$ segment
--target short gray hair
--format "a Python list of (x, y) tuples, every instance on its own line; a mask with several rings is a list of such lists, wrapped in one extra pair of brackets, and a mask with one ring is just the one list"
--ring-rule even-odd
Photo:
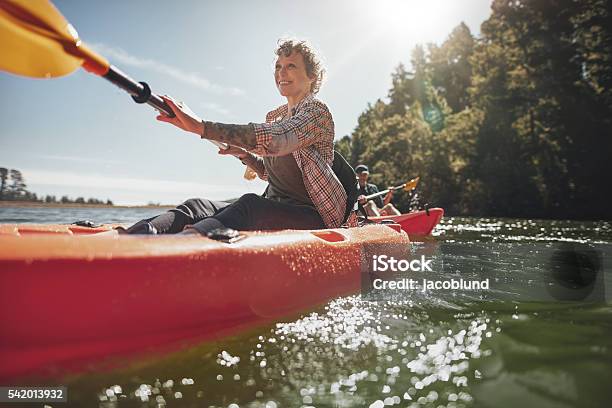
[(275, 54), (280, 57), (281, 55), (287, 57), (294, 52), (300, 53), (303, 57), (307, 74), (309, 78), (314, 79), (311, 85), (310, 91), (314, 94), (317, 94), (322, 84), (325, 74), (325, 69), (323, 68), (321, 60), (317, 53), (311, 44), (304, 40), (290, 39), (280, 39), (277, 44), (277, 48)]

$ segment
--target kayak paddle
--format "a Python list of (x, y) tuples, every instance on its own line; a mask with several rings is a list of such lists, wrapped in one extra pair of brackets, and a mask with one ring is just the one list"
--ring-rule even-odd
[(402, 189), (405, 191), (410, 191), (416, 188), (421, 177), (416, 177), (405, 183), (394, 187), (389, 188), (380, 192), (369, 195), (365, 197), (367, 201), (369, 201), (379, 196), (387, 194), (390, 191), (394, 191)]
[[(153, 93), (147, 83), (135, 81), (116, 67), (110, 64), (106, 58), (94, 51), (81, 41), (76, 30), (65, 18), (53, 4), (47, 0), (0, 0), (0, 45), (3, 51), (0, 60), (0, 70), (19, 75), (36, 78), (54, 78), (67, 75), (82, 67), (86, 71), (104, 78), (130, 94), (136, 103), (145, 103), (171, 117), (175, 116), (169, 106), (157, 95)], [(227, 149), (227, 144), (208, 140), (221, 149)]]

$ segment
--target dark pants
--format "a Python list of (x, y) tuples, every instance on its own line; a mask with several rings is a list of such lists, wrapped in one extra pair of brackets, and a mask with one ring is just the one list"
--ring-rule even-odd
[(308, 206), (288, 204), (268, 199), (255, 194), (250, 193), (244, 195), (233, 203), (203, 199), (191, 199), (161, 215), (140, 221), (126, 230), (131, 234), (160, 234), (181, 232), (187, 225), (191, 225), (201, 233), (205, 234), (213, 229), (226, 227), (238, 230), (320, 229), (325, 227), (322, 218), (314, 208)]

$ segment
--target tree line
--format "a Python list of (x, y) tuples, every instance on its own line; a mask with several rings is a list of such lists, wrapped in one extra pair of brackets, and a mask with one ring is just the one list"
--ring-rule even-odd
[[(444, 207), (449, 214), (458, 215), (593, 219), (610, 219), (612, 192), (607, 179), (612, 172), (612, 48), (610, 0), (493, 0), (491, 7), (491, 16), (481, 25), (481, 34), (476, 38), (463, 22), (452, 31), (443, 44), (418, 45), (412, 52), (410, 70), (401, 63), (391, 75), (392, 85), (385, 100), (380, 99), (367, 106), (352, 134), (339, 140), (335, 147), (354, 164), (369, 164), (373, 183), (393, 185), (419, 175), (421, 197), (430, 204)], [(408, 198), (405, 194), (397, 196), (397, 205), (404, 210), (408, 208)]]
[(51, 204), (57, 203), (64, 204), (84, 204), (107, 205), (113, 205), (111, 199), (103, 200), (92, 198), (87, 199), (80, 197), (73, 199), (65, 195), (59, 198), (54, 195), (39, 196), (35, 193), (29, 191), (23, 175), (19, 170), (0, 167), (0, 201), (18, 201), (35, 202)]

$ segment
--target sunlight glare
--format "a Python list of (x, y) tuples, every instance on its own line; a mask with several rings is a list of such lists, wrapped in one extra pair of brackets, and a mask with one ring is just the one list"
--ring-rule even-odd
[(371, 3), (370, 8), (372, 23), (389, 35), (404, 38), (408, 37), (417, 42), (431, 42), (449, 34), (447, 24), (452, 17), (457, 6), (457, 2), (445, 0), (379, 0)]

